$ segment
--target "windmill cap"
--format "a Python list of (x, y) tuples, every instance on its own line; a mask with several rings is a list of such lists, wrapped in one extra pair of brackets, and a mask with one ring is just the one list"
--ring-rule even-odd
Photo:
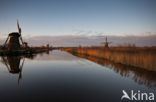
[(8, 35), (10, 36), (15, 36), (20, 37), (20, 34), (17, 32), (13, 32)]

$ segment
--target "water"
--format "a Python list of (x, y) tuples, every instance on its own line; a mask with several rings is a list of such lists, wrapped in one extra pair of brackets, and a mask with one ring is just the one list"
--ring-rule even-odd
[(61, 51), (55, 50), (48, 53), (44, 53), (33, 56), (29, 56), (21, 57), (23, 56), (9, 57), (1, 57), (0, 70), (0, 102), (53, 102), (51, 101), (58, 102), (103, 102), (107, 100), (107, 102), (121, 102), (122, 90), (126, 90), (129, 94), (130, 90), (138, 91), (139, 90), (142, 92), (153, 92), (156, 96), (156, 73), (134, 68), (124, 66), (95, 58), (82, 56), (74, 56), (68, 53)]

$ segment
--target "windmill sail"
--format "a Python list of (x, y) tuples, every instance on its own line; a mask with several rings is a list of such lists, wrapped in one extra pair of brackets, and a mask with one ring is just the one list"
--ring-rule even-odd
[(9, 38), (9, 36), (8, 36), (3, 46), (6, 46), (6, 44)]
[(21, 29), (19, 25), (18, 20), (17, 21), (17, 25), (19, 33), (20, 35), (21, 33)]
[(20, 37), (22, 44), (24, 44), (21, 33), (22, 32), (20, 27), (19, 24), (18, 19), (17, 22), (18, 31), (20, 35)]

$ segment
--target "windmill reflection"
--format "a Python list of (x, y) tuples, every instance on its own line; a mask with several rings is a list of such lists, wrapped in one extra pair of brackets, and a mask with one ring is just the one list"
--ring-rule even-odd
[(3, 57), (2, 55), (2, 61), (1, 61), (7, 68), (9, 72), (10, 73), (15, 74), (19, 74), (18, 79), (18, 84), (20, 84), (20, 80), (22, 79), (22, 71), (25, 59), (25, 57), (19, 56), (9, 56)]

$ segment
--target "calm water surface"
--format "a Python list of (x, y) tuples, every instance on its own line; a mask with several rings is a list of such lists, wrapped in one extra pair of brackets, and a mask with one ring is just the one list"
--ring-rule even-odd
[(138, 69), (126, 67), (127, 66), (113, 64), (106, 61), (94, 58), (81, 56), (77, 57), (62, 51), (55, 50), (45, 54), (40, 54), (33, 56), (27, 56), (23, 57), (19, 56), (13, 57), (1, 57), (0, 60), (0, 102), (59, 102), (105, 102), (107, 99), (107, 102), (121, 102), (122, 90), (126, 90), (129, 93), (131, 89), (135, 91), (139, 90), (142, 92), (153, 92), (156, 96), (156, 73)]

